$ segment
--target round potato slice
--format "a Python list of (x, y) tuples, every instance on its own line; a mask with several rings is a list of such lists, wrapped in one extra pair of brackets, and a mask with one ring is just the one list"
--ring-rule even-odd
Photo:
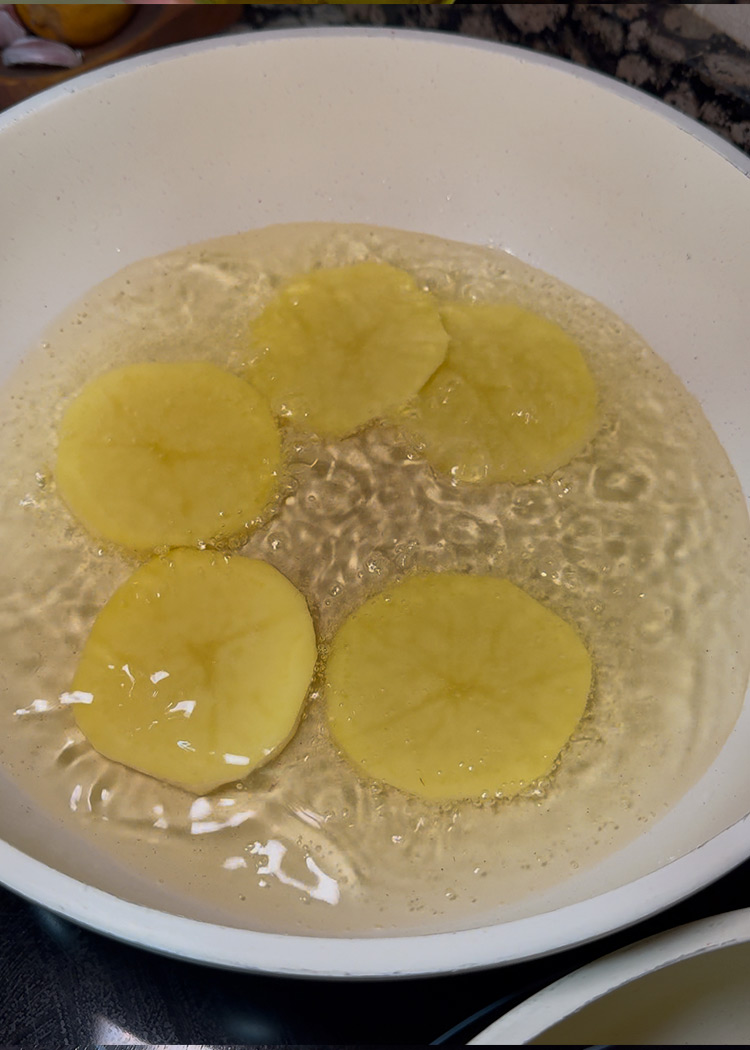
[(71, 687), (77, 724), (96, 750), (114, 761), (201, 794), (228, 782), (242, 778), (285, 746), (296, 728), (316, 660), (315, 633), (305, 599), (281, 573), (265, 562), (212, 552), (180, 550), (142, 565), (115, 593), (94, 622)]
[(56, 475), (59, 491), (72, 512), (90, 532), (136, 550), (185, 545), (222, 538), (241, 531), (264, 507), (275, 490), (281, 452), (279, 431), (267, 404), (248, 383), (209, 363), (142, 363), (112, 370), (90, 381), (67, 409), (60, 428)]
[(418, 288), (410, 274), (388, 265), (373, 262), (314, 271), (291, 280), (253, 323), (251, 332), (252, 356), (247, 376), (266, 395), (275, 411), (298, 425), (327, 436), (342, 436), (370, 421), (398, 408), (415, 394), (444, 359), (448, 340), (432, 296)]
[(361, 772), (409, 792), (433, 799), (512, 795), (549, 773), (586, 707), (592, 674), (589, 654), (573, 627), (506, 579), (438, 574), (407, 579), (364, 603), (345, 623), (334, 638), (326, 671), (328, 720), (336, 741)]
[(440, 315), (451, 339), (445, 361), (419, 393), (410, 426), (425, 446), (426, 456), (435, 467), (460, 481), (521, 482), (548, 475), (581, 452), (596, 431), (597, 397), (594, 381), (577, 344), (555, 324), (512, 304), (454, 303), (443, 308)]

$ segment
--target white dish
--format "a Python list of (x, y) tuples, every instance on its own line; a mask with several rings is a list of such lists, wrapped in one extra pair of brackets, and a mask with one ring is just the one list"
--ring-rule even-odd
[(750, 1045), (750, 997), (747, 990), (750, 961), (750, 908), (706, 919), (660, 934), (593, 962), (529, 998), (470, 1041), (470, 1045), (738, 1045)]
[[(635, 327), (699, 397), (744, 486), (750, 493), (750, 444), (746, 425), (750, 180), (750, 160), (713, 134), (652, 99), (601, 76), (529, 52), (437, 34), (376, 30), (252, 34), (176, 47), (98, 70), (31, 99), (0, 117), (0, 284), (3, 300), (1, 382), (50, 319), (105, 277), (132, 261), (194, 241), (282, 221), (327, 220), (374, 223), (503, 247), (604, 302)], [(231, 967), (323, 976), (406, 975), (464, 970), (530, 958), (601, 936), (677, 901), (724, 873), (750, 853), (750, 783), (746, 777), (750, 708), (747, 703), (738, 724), (710, 770), (666, 817), (613, 857), (540, 895), (528, 915), (489, 927), (419, 936), (356, 938), (295, 937), (213, 926), (179, 914), (169, 892), (83, 853), (22, 800), (9, 782), (0, 782), (0, 877), (6, 885), (78, 922), (162, 952)]]

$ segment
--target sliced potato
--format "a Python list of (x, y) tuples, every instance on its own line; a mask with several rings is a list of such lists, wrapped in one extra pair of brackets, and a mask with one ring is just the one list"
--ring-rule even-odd
[(311, 271), (290, 281), (254, 322), (251, 329), (252, 355), (247, 377), (267, 396), (276, 413), (322, 435), (341, 436), (397, 408), (414, 395), (444, 359), (448, 340), (433, 299), (406, 272), (385, 264), (370, 262), (340, 268)]
[(360, 771), (404, 790), (432, 799), (502, 795), (510, 797), (549, 772), (584, 712), (591, 682), (591, 659), (582, 641), (570, 625), (506, 579), (452, 574), (412, 577), (365, 602), (345, 623), (334, 638), (326, 671), (327, 710), (330, 727), (337, 742)]
[(593, 436), (596, 427), (597, 395), (594, 380), (577, 344), (553, 323), (512, 304), (453, 303), (441, 309), (441, 317), (451, 339), (446, 359), (420, 392), (410, 425), (425, 447), (425, 455), (435, 467), (461, 481), (522, 482), (548, 475), (578, 454)]
[(265, 562), (206, 551), (180, 550), (142, 565), (115, 593), (96, 619), (71, 686), (78, 725), (94, 747), (108, 758), (199, 794), (228, 782), (242, 778), (285, 746), (296, 728), (316, 660), (315, 633), (305, 599), (283, 575)]
[(264, 507), (275, 490), (281, 452), (279, 431), (267, 404), (248, 383), (209, 363), (142, 363), (116, 369), (91, 380), (67, 409), (60, 428), (56, 475), (59, 491), (73, 513), (92, 533), (137, 550), (193, 544), (239, 533)]

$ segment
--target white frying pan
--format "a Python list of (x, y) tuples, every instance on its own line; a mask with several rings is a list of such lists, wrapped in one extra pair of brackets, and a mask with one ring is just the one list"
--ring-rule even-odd
[[(88, 289), (127, 263), (190, 242), (280, 221), (325, 220), (368, 222), (504, 247), (606, 303), (634, 326), (694, 391), (750, 493), (750, 439), (747, 426), (750, 312), (750, 160), (713, 134), (648, 97), (598, 75), (529, 52), (436, 34), (368, 30), (265, 33), (186, 45), (142, 56), (85, 75), (19, 105), (0, 117), (0, 381), (48, 321)], [(153, 886), (78, 851), (0, 775), (0, 880), (6, 885), (77, 922), (158, 951), (230, 967), (322, 976), (405, 975), (454, 971), (526, 959), (601, 936), (682, 899), (750, 855), (750, 704), (708, 773), (666, 817), (592, 873), (583, 872), (540, 895), (536, 914), (485, 928), (408, 937), (354, 938), (295, 937), (206, 925), (175, 911), (167, 887)]]

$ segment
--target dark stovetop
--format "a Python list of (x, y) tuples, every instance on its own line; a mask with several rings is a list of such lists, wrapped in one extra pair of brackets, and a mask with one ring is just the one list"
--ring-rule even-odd
[(461, 1044), (530, 992), (608, 952), (652, 934), (709, 915), (750, 906), (750, 860), (708, 888), (655, 918), (594, 943), (538, 961), (475, 973), (397, 981), (341, 981), (293, 979), (227, 972), (169, 959), (124, 945), (76, 927), (0, 889), (0, 1030), (4, 1043), (29, 1049), (111, 1044), (318, 1045), (422, 1045), (442, 1039), (452, 1028), (495, 1003), (495, 1007), (456, 1033), (450, 1042)]

